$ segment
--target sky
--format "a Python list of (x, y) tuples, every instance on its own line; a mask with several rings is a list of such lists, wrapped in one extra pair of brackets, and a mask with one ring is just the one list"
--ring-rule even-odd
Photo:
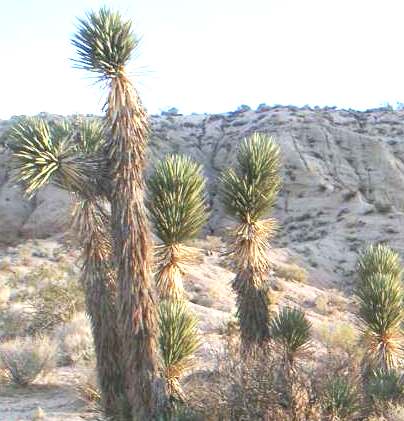
[(175, 107), (182, 113), (217, 113), (235, 110), (241, 103), (255, 108), (260, 103), (289, 105), (334, 106), (341, 108), (366, 109), (404, 101), (404, 0), (120, 0), (0, 0), (0, 119), (6, 119), (14, 115), (32, 115), (42, 112), (61, 114), (101, 114), (106, 92), (87, 72), (73, 68), (71, 59), (76, 55), (70, 41), (75, 31), (78, 17), (84, 17), (86, 12), (106, 6), (119, 11), (124, 17), (133, 21), (135, 33), (141, 37), (141, 43), (129, 66), (131, 76), (148, 111), (153, 114)]

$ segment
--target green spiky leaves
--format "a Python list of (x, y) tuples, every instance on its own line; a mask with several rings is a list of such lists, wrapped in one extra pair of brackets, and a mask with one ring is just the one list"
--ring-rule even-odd
[(355, 292), (359, 303), (358, 315), (363, 340), (367, 348), (367, 361), (372, 368), (387, 370), (399, 366), (403, 359), (404, 343), (402, 328), (404, 317), (404, 292), (401, 280), (402, 270), (398, 254), (387, 246), (383, 245), (369, 246), (360, 256), (358, 263), (359, 280)]
[(60, 187), (68, 191), (82, 193), (86, 195), (96, 193), (92, 189), (93, 181), (103, 173), (103, 163), (101, 159), (84, 155), (75, 141), (72, 129), (67, 122), (55, 123), (51, 125), (39, 118), (26, 118), (11, 129), (10, 136), (14, 141), (13, 146), (15, 165), (17, 172), (17, 180), (23, 187), (28, 197), (32, 197), (40, 189), (51, 181)]
[(254, 222), (265, 215), (273, 205), (280, 187), (280, 178), (279, 174), (280, 160), (280, 155), (279, 148), (272, 137), (260, 133), (256, 133), (244, 140), (240, 148), (237, 159), (237, 164), (236, 168), (226, 170), (221, 177), (221, 187), (224, 205), (229, 214), (240, 221), (247, 223)]
[(24, 186), (26, 194), (31, 197), (42, 187), (46, 184), (59, 167), (59, 160), (64, 151), (65, 144), (55, 145), (52, 140), (49, 126), (45, 121), (34, 118), (27, 118), (12, 129), (10, 135), (14, 142), (13, 149), (17, 164), (18, 176), (18, 181)]
[(378, 244), (376, 245), (371, 245), (364, 250), (360, 255), (357, 266), (358, 275), (361, 281), (365, 281), (370, 276), (376, 273), (389, 274), (398, 279), (401, 279), (402, 269), (399, 254), (386, 245), (382, 244)]
[(159, 341), (163, 362), (164, 371), (170, 395), (176, 398), (182, 398), (181, 389), (178, 382), (179, 378), (185, 371), (191, 367), (191, 360), (194, 353), (200, 345), (197, 323), (197, 319), (188, 309), (185, 301), (165, 300), (160, 303), (158, 311), (158, 316), (160, 334)]
[(356, 293), (359, 303), (359, 311), (358, 316), (361, 323), (361, 328), (364, 340), (367, 345), (369, 362), (378, 367), (386, 369), (397, 366), (403, 357), (403, 337), (401, 329), (401, 324), (404, 319), (404, 298), (401, 283), (390, 274), (385, 274), (377, 273), (370, 276), (358, 286)]
[(150, 194), (148, 205), (157, 235), (164, 244), (169, 245), (186, 241), (196, 236), (207, 219), (207, 211), (205, 193), (205, 182), (200, 165), (185, 156), (171, 155), (160, 163), (148, 181), (148, 186)]
[(106, 8), (102, 8), (97, 12), (91, 12), (87, 14), (86, 19), (80, 19), (75, 37), (72, 40), (72, 44), (77, 48), (78, 59), (74, 60), (77, 67), (99, 74), (101, 79), (115, 77), (121, 75), (124, 67), (129, 60), (133, 51), (136, 47), (138, 42), (133, 33), (132, 29), (132, 25), (130, 21), (124, 21), (120, 14), (112, 11)]
[(282, 352), (289, 363), (293, 363), (295, 359), (305, 356), (310, 346), (311, 336), (311, 324), (307, 319), (303, 311), (296, 308), (285, 307), (270, 321), (270, 333), (274, 342), (282, 351)]
[(325, 386), (322, 402), (322, 406), (333, 419), (343, 420), (347, 420), (358, 412), (360, 408), (360, 396), (356, 387), (343, 377), (335, 377), (337, 378), (330, 379)]

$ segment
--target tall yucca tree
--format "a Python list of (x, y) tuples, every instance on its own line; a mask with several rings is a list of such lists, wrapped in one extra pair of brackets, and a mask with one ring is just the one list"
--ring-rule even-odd
[(404, 337), (402, 328), (404, 320), (404, 291), (401, 278), (402, 270), (398, 254), (386, 245), (371, 246), (359, 255), (358, 268), (359, 279), (355, 291), (359, 303), (358, 316), (362, 333), (362, 340), (366, 347), (366, 361), (370, 369), (380, 369), (386, 371), (402, 366), (404, 355)]
[(103, 126), (97, 121), (82, 122), (76, 131), (66, 122), (50, 125), (45, 121), (37, 118), (26, 118), (10, 130), (10, 136), (13, 141), (12, 145), (17, 173), (16, 179), (30, 198), (50, 182), (75, 195), (76, 206), (74, 216), (74, 225), (77, 230), (82, 250), (82, 260), (83, 264), (81, 278), (85, 291), (87, 311), (91, 319), (97, 362), (97, 372), (105, 410), (108, 415), (117, 415), (124, 409), (126, 400), (123, 388), (120, 348), (120, 340), (117, 329), (117, 322), (115, 306), (115, 276), (110, 264), (111, 248), (109, 222), (105, 207), (104, 181), (105, 167), (102, 152), (104, 141)]
[(207, 210), (205, 194), (205, 180), (202, 174), (201, 166), (193, 161), (189, 157), (178, 155), (170, 155), (158, 164), (154, 172), (148, 180), (149, 196), (149, 208), (157, 235), (161, 244), (157, 246), (156, 261), (157, 265), (156, 280), (156, 285), (161, 299), (181, 300), (184, 296), (183, 281), (183, 276), (186, 271), (187, 266), (198, 260), (199, 250), (184, 244), (185, 241), (192, 239), (197, 235), (207, 218)]
[(271, 218), (264, 219), (274, 204), (280, 187), (280, 157), (279, 148), (272, 137), (262, 134), (256, 133), (243, 141), (238, 154), (235, 168), (226, 170), (221, 177), (221, 189), (224, 206), (228, 214), (238, 222), (237, 228), (233, 231), (229, 248), (229, 253), (235, 260), (237, 267), (237, 275), (233, 282), (233, 287), (237, 294), (237, 310), (240, 326), (243, 349), (247, 351), (255, 346), (265, 343), (270, 337), (269, 327), (270, 315), (267, 280), (270, 263), (267, 255), (269, 246), (269, 239), (273, 236), (276, 226), (275, 220)]
[(76, 35), (72, 41), (78, 52), (77, 67), (93, 72), (103, 81), (107, 82), (109, 91), (106, 106), (106, 117), (105, 122), (109, 132), (110, 141), (107, 147), (111, 192), (111, 222), (112, 228), (114, 261), (117, 273), (117, 297), (119, 326), (121, 334), (126, 393), (130, 404), (133, 418), (143, 420), (155, 418), (165, 402), (164, 384), (160, 376), (158, 352), (158, 338), (155, 303), (152, 295), (151, 276), (151, 265), (152, 255), (151, 236), (144, 203), (144, 183), (143, 174), (145, 163), (145, 150), (149, 130), (148, 119), (137, 93), (126, 71), (126, 67), (138, 43), (134, 35), (131, 22), (123, 19), (120, 14), (104, 8), (97, 12), (90, 12), (85, 19), (80, 20)]

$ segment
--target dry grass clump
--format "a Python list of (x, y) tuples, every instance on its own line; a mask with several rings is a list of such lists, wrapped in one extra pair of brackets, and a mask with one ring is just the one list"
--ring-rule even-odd
[(284, 279), (288, 281), (293, 281), (301, 283), (306, 283), (308, 279), (308, 275), (307, 271), (303, 268), (294, 263), (291, 264), (283, 263), (277, 265), (274, 269), (276, 276)]
[(70, 321), (60, 326), (56, 331), (56, 338), (59, 345), (60, 357), (61, 364), (74, 364), (83, 360), (90, 360), (94, 353), (94, 347), (91, 326), (90, 322), (85, 313), (76, 313)]
[(4, 307), (8, 302), (10, 298), (10, 289), (7, 285), (3, 284), (0, 284), (0, 308)]
[(1, 332), (0, 336), (8, 338), (13, 338), (17, 336), (24, 335), (29, 327), (32, 310), (27, 304), (20, 302), (9, 303), (9, 304), (3, 308), (0, 314), (0, 328)]
[(41, 338), (20, 338), (3, 343), (0, 347), (0, 358), (7, 376), (10, 381), (21, 386), (26, 386), (32, 383), (41, 375), (46, 375), (56, 366), (57, 345), (46, 336)]

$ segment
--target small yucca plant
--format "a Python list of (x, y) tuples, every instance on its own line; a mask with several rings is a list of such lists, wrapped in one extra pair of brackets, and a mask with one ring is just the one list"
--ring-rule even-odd
[(396, 370), (390, 370), (386, 371), (378, 369), (371, 372), (367, 379), (366, 390), (367, 394), (375, 404), (383, 404), (389, 402), (395, 402), (400, 399), (404, 399), (404, 379), (403, 374)]
[(237, 275), (233, 283), (233, 287), (237, 294), (237, 303), (243, 349), (247, 350), (252, 346), (266, 342), (269, 338), (269, 329), (268, 324), (270, 319), (269, 300), (267, 281), (268, 272), (270, 265), (267, 254), (269, 246), (269, 240), (274, 233), (276, 225), (273, 219), (263, 219), (271, 209), (276, 199), (280, 186), (279, 168), (280, 166), (279, 149), (273, 139), (263, 134), (256, 133), (244, 140), (239, 151), (235, 168), (228, 169), (221, 175), (221, 192), (224, 205), (228, 214), (237, 221), (238, 225), (231, 235), (229, 254), (234, 258), (237, 268)]
[(207, 218), (205, 191), (205, 180), (202, 174), (201, 166), (185, 156), (171, 155), (158, 164), (154, 172), (148, 180), (149, 195), (149, 208), (157, 235), (162, 244), (156, 247), (157, 266), (156, 283), (159, 294), (162, 299), (181, 299), (183, 292), (182, 278), (187, 266), (198, 260), (199, 251), (192, 247), (186, 246), (184, 242), (193, 238), (197, 235)]
[(200, 344), (196, 317), (188, 310), (185, 301), (167, 300), (160, 302), (158, 316), (160, 332), (159, 343), (162, 356), (164, 374), (166, 381), (168, 392), (171, 399), (183, 401), (185, 398), (179, 380), (186, 370), (192, 367), (192, 356), (198, 348)]
[(323, 408), (330, 417), (331, 421), (339, 421), (348, 420), (357, 414), (360, 409), (360, 395), (356, 387), (343, 377), (337, 377), (332, 379), (331, 379), (326, 383), (322, 399), (322, 404)]
[(404, 340), (402, 326), (404, 319), (404, 292), (401, 279), (401, 267), (397, 253), (386, 246), (379, 245), (370, 247), (360, 255), (358, 263), (359, 280), (355, 291), (359, 305), (358, 314), (363, 342), (366, 347), (366, 362), (369, 368), (387, 370), (400, 366), (403, 360)]
[(296, 362), (300, 359), (307, 357), (310, 349), (311, 335), (311, 324), (301, 309), (285, 307), (275, 316), (273, 318), (270, 323), (270, 332), (276, 348), (282, 356), (285, 366), (289, 370), (293, 370)]

